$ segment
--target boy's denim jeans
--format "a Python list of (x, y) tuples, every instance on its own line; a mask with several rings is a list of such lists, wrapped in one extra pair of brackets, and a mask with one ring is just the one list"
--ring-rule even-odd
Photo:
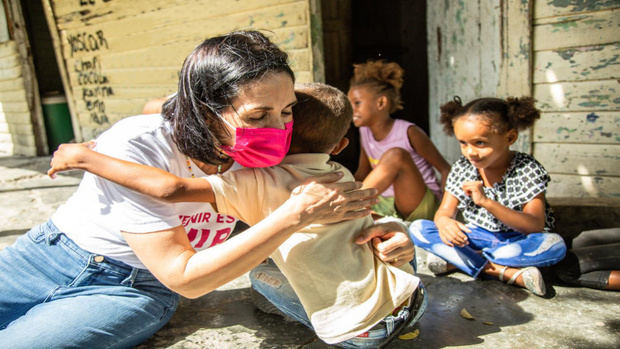
[[(288, 316), (312, 329), (311, 324), (297, 296), (286, 278), (270, 259), (268, 262), (260, 265), (253, 269), (250, 273), (250, 279), (253, 288), (262, 295), (281, 311)], [(387, 337), (391, 335), (395, 328), (408, 317), (408, 312), (401, 311), (397, 316), (388, 315), (383, 321), (386, 329), (378, 329), (369, 331), (367, 337), (356, 337), (340, 343), (335, 344), (335, 346), (346, 348), (377, 348)], [(418, 321), (423, 314), (427, 306), (428, 298), (424, 292), (424, 298), (420, 307), (411, 320), (410, 325), (412, 325)], [(422, 283), (419, 288), (423, 288)]]
[(121, 262), (90, 253), (81, 249), (49, 221), (32, 229), (13, 244), (0, 252), (0, 347), (11, 348), (128, 348), (141, 343), (157, 331), (170, 319), (178, 304), (178, 295), (163, 286), (148, 270), (133, 268)]
[(425, 220), (416, 220), (410, 226), (410, 233), (415, 245), (428, 251), (440, 257), (469, 275), (476, 278), (488, 261), (501, 265), (513, 267), (525, 267), (530, 266), (541, 267), (553, 265), (562, 260), (566, 253), (566, 246), (563, 240), (557, 233), (533, 233), (525, 235), (515, 231), (501, 232), (491, 232), (476, 226), (468, 226), (472, 233), (466, 233), (469, 244), (463, 247), (451, 247), (443, 243), (439, 235), (438, 229), (433, 221)]

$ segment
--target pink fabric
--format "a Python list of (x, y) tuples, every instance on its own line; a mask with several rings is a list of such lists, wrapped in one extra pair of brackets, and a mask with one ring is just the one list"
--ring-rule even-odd
[[(415, 125), (407, 121), (399, 119), (395, 119), (393, 126), (388, 135), (382, 141), (376, 141), (369, 127), (359, 127), (360, 132), (361, 144), (367, 155), (372, 168), (376, 167), (381, 156), (388, 150), (392, 148), (403, 148), (410, 154), (414, 162), (418, 168), (427, 186), (435, 195), (439, 199), (441, 199), (442, 193), (441, 189), (432, 165), (414, 150), (409, 141), (407, 133), (408, 128)], [(387, 197), (393, 197), (394, 193), (393, 186), (390, 187), (380, 195)]]

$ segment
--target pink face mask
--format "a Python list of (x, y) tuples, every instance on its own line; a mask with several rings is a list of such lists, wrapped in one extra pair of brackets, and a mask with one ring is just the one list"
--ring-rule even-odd
[(243, 166), (252, 168), (273, 166), (279, 164), (288, 152), (290, 146), (292, 133), (293, 120), (285, 124), (285, 129), (267, 128), (235, 128), (236, 133), (234, 146), (222, 146), (222, 151)]

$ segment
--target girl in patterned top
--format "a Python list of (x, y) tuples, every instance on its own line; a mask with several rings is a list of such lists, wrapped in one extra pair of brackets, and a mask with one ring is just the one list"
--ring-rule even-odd
[(355, 175), (356, 180), (363, 181), (364, 187), (376, 187), (380, 193), (379, 202), (372, 209), (381, 216), (393, 216), (409, 221), (424, 218), (430, 219), (434, 214), (441, 199), (443, 185), (435, 177), (435, 168), (441, 175), (443, 184), (450, 169), (449, 163), (443, 158), (424, 131), (411, 122), (392, 118), (391, 114), (403, 108), (400, 93), (404, 71), (397, 63), (380, 60), (354, 65), (354, 73), (348, 95), (354, 110), (353, 119), (355, 126), (359, 127), (362, 149), (360, 154), (359, 165)]
[[(528, 289), (535, 294), (541, 296), (547, 292), (538, 267), (553, 265), (562, 260), (566, 252), (565, 243), (559, 235), (551, 232), (554, 227), (554, 219), (545, 199), (545, 190), (550, 179), (544, 167), (530, 155), (510, 150), (510, 146), (516, 141), (519, 131), (529, 128), (540, 116), (531, 97), (502, 99), (492, 98), (477, 99), (463, 106), (460, 99), (456, 96), (454, 100), (441, 107), (441, 120), (447, 133), (455, 136), (460, 144), (462, 155), (453, 165), (449, 174), (443, 199), (433, 221), (419, 220), (412, 223), (411, 228), (414, 242), (420, 247), (442, 258), (441, 263), (429, 263), (429, 268), (435, 273), (442, 273), (457, 268), (474, 277), (482, 273)], [(454, 219), (458, 209), (462, 212), (466, 225)]]

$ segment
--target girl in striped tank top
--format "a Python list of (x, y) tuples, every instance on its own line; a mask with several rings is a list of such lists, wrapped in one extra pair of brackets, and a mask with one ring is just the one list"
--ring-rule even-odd
[[(355, 174), (356, 180), (362, 181), (364, 187), (376, 187), (380, 193), (379, 202), (372, 209), (381, 216), (393, 216), (409, 221), (433, 216), (437, 208), (442, 195), (442, 189), (450, 167), (422, 129), (407, 121), (391, 118), (391, 114), (403, 108), (400, 94), (404, 71), (397, 63), (380, 60), (354, 65), (354, 75), (351, 81), (348, 96), (354, 109), (353, 120), (355, 126), (359, 127), (362, 148), (358, 168)], [(435, 169), (441, 174), (441, 186), (435, 174)]]

